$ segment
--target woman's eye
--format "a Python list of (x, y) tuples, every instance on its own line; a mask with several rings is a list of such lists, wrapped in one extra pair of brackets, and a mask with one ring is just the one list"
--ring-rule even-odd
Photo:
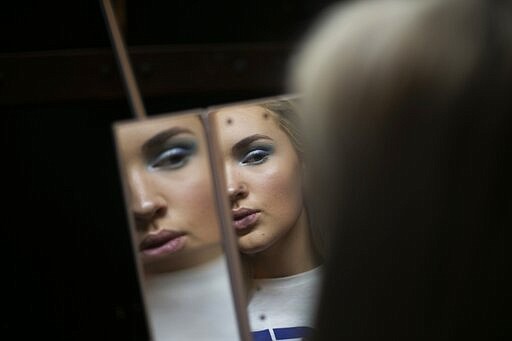
[(269, 150), (258, 148), (259, 149), (254, 149), (245, 154), (242, 158), (240, 162), (243, 165), (253, 165), (260, 164), (266, 161), (271, 153), (271, 150)]
[(183, 167), (186, 163), (193, 152), (193, 147), (176, 146), (168, 149), (157, 155), (155, 159), (150, 163), (150, 169), (164, 168), (165, 169), (175, 169)]

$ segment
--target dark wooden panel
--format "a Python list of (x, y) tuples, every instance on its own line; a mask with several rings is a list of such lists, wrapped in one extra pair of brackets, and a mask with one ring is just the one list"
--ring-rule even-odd
[[(170, 96), (180, 94), (208, 93), (238, 91), (269, 92), (278, 92), (282, 90), (286, 65), (292, 49), (288, 44), (259, 44), (215, 45), (160, 46), (131, 47), (129, 51), (143, 97)], [(64, 101), (118, 99), (125, 96), (114, 57), (110, 49), (82, 49), (47, 52), (13, 53), (0, 55), (0, 104), (6, 105), (34, 103), (47, 103)]]

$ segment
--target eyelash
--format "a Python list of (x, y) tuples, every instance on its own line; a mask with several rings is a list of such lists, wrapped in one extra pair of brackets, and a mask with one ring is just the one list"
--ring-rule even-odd
[(250, 150), (242, 156), (240, 163), (242, 165), (258, 165), (264, 163), (272, 153), (272, 148), (266, 147), (255, 147)]
[(158, 154), (150, 164), (149, 167), (151, 169), (161, 169), (159, 168), (168, 169), (178, 169), (184, 166), (188, 161), (194, 150), (194, 146), (174, 146)]

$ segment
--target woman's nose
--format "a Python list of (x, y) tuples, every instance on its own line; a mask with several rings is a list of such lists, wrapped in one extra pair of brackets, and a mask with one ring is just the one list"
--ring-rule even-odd
[(226, 170), (228, 195), (232, 205), (238, 201), (247, 197), (248, 195), (248, 189), (247, 185), (238, 175), (234, 170)]
[(129, 184), (131, 197), (130, 198), (131, 211), (134, 215), (138, 225), (143, 222), (148, 222), (155, 218), (164, 214), (167, 208), (167, 202), (158, 192), (156, 186), (152, 184), (151, 179), (147, 179), (139, 172), (133, 171), (130, 175)]

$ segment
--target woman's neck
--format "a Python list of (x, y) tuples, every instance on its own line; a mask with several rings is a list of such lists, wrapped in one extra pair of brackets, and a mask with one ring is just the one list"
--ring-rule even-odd
[(321, 258), (313, 244), (309, 228), (307, 216), (304, 209), (296, 224), (276, 243), (265, 250), (256, 254), (249, 256), (253, 274), (252, 278), (273, 278), (290, 276), (310, 270), (321, 264)]

